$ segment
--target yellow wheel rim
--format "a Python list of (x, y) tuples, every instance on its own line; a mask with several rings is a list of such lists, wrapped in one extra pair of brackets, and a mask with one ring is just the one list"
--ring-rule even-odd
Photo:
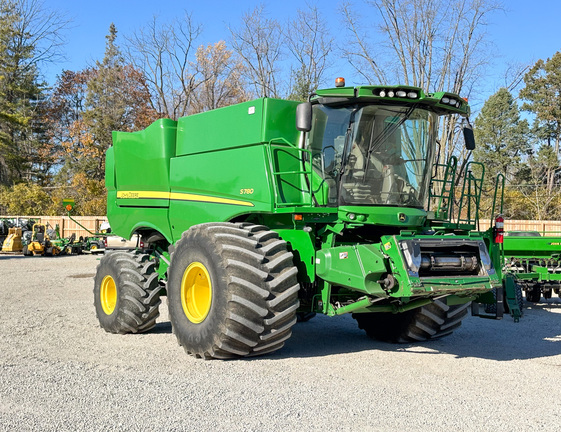
[(97, 250), (97, 245), (91, 245), (90, 250)]
[(103, 310), (107, 315), (111, 315), (114, 311), (116, 306), (117, 298), (117, 291), (116, 284), (114, 280), (111, 276), (107, 275), (103, 279), (101, 283), (100, 291), (100, 295), (101, 305)]
[(196, 324), (203, 322), (210, 310), (212, 301), (212, 288), (209, 274), (205, 266), (199, 262), (193, 262), (186, 269), (182, 278), (181, 285), (181, 300), (183, 309), (185, 314), (190, 321)]

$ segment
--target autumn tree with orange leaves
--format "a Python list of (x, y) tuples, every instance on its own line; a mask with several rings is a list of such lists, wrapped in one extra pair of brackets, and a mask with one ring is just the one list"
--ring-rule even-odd
[(105, 152), (111, 144), (112, 130), (134, 131), (143, 129), (160, 116), (150, 105), (149, 100), (150, 96), (142, 73), (125, 62), (116, 43), (117, 30), (112, 23), (107, 37), (106, 50), (103, 60), (96, 62), (95, 66), (78, 72), (64, 71), (59, 78), (53, 91), (46, 119), (48, 127), (49, 144), (45, 150), (56, 161), (57, 173), (54, 182), (56, 186), (51, 194), (58, 200), (67, 197), (75, 197), (80, 204), (75, 208), (78, 214), (105, 214), (105, 190), (104, 186)]

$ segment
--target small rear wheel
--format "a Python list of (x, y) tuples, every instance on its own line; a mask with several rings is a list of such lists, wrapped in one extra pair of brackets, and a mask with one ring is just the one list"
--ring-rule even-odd
[(210, 223), (191, 227), (176, 244), (171, 260), (167, 285), (169, 312), (173, 330), (180, 344), (188, 354), (205, 359), (219, 358), (223, 359), (265, 354), (280, 349), (291, 335), (291, 328), (296, 322), (296, 310), (299, 305), (297, 294), (299, 287), (296, 277), (297, 271), (286, 243), (278, 238), (278, 234), (262, 226), (246, 224)]
[(526, 299), (528, 302), (537, 303), (540, 301), (541, 297), (541, 290), (540, 286), (536, 284), (532, 287), (526, 290)]
[(450, 334), (461, 325), (461, 322), (467, 315), (471, 302), (459, 305), (449, 306), (441, 300), (435, 300), (434, 302), (425, 306), (405, 312), (396, 314), (388, 313), (374, 313), (352, 314), (357, 321), (360, 329), (364, 329), (369, 337), (387, 342), (398, 343), (420, 342), (442, 337)]
[(145, 332), (155, 326), (159, 311), (161, 289), (158, 282), (158, 275), (155, 270), (155, 262), (150, 260), (147, 254), (119, 252), (108, 254), (102, 257), (96, 273), (94, 287), (94, 304), (97, 316), (101, 327), (108, 332), (121, 334)]

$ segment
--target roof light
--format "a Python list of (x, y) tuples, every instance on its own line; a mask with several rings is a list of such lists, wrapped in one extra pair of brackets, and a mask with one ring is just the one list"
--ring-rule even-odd
[(441, 100), (441, 103), (446, 104), (448, 104), (450, 101), (451, 100), (447, 97), (443, 97)]
[(409, 92), (407, 95), (408, 98), (412, 99), (416, 99), (418, 96), (419, 95), (415, 92)]
[(335, 86), (338, 87), (344, 87), (345, 85), (345, 79), (342, 77), (337, 77), (335, 80)]
[(388, 93), (388, 97), (392, 98), (396, 95), (395, 94), (391, 89)]
[(402, 90), (398, 90), (396, 93), (397, 97), (404, 98), (408, 95), (407, 94), (406, 92)]
[(381, 90), (379, 93), (380, 98), (381, 97), (385, 97), (386, 96), (386, 92), (385, 90)]

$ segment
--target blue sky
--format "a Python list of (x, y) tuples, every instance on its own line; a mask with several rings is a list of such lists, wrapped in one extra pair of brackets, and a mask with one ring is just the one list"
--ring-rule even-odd
[[(305, 0), (262, 1), (222, 0), (195, 1), (179, 0), (73, 0), (44, 0), (45, 6), (64, 13), (73, 20), (72, 28), (66, 32), (68, 42), (65, 48), (67, 59), (65, 63), (53, 65), (44, 71), (48, 82), (53, 83), (56, 75), (63, 69), (79, 70), (103, 57), (106, 36), (111, 21), (116, 24), (120, 36), (128, 34), (149, 22), (155, 14), (164, 20), (182, 15), (184, 10), (191, 12), (195, 21), (203, 25), (203, 33), (198, 42), (204, 44), (229, 39), (228, 25), (237, 26), (243, 14), (262, 2), (271, 16), (283, 22), (294, 15), (297, 9), (305, 7)], [(558, 32), (561, 13), (561, 0), (504, 0), (505, 12), (496, 12), (491, 16), (487, 32), (495, 47), (489, 51), (490, 66), (488, 76), (481, 80), (482, 93), (488, 96), (495, 92), (504, 82), (502, 77), (508, 63), (533, 63), (541, 58), (546, 59), (561, 49), (561, 38)], [(330, 26), (337, 27), (339, 23), (338, 10), (340, 0), (318, 0), (316, 4)], [(348, 76), (347, 84), (362, 84)], [(363, 0), (355, 0), (356, 7), (363, 7)], [(338, 75), (338, 71), (333, 71), (333, 75)]]

